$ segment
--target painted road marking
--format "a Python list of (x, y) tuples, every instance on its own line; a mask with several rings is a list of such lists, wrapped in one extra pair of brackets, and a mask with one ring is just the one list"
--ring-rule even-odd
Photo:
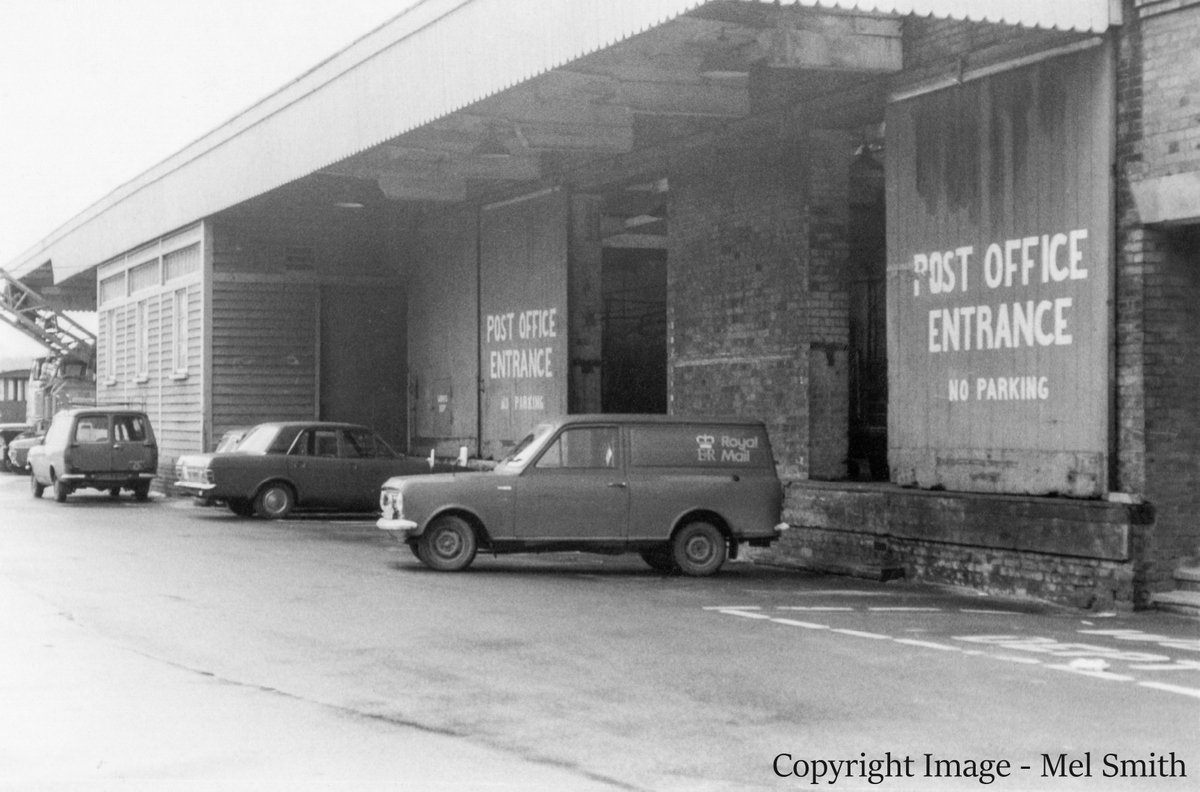
[(728, 611), (758, 610), (762, 610), (760, 606), (704, 606), (703, 610)]
[(1186, 660), (1182, 660), (1171, 663), (1161, 664), (1146, 664), (1130, 665), (1130, 668), (1142, 670), (1171, 671), (1176, 670), (1200, 670), (1200, 661)]
[(831, 629), (826, 625), (817, 624), (787, 619), (777, 618), (770, 619), (774, 622), (782, 624), (810, 629)]
[(1082, 667), (1069, 664), (1045, 664), (1045, 668), (1069, 672), (1094, 678), (1112, 681), (1135, 681), (1134, 677), (1114, 673), (1094, 668)]
[(1019, 612), (1002, 610), (980, 609), (975, 609), (962, 608), (958, 611), (963, 613), (993, 615), (1023, 615)]
[(894, 638), (893, 640), (897, 643), (936, 649), (946, 651), (961, 651), (960, 647), (937, 643), (936, 642), (924, 641), (914, 639)]
[(850, 612), (854, 610), (852, 607), (830, 606), (778, 606), (776, 610), (807, 611), (820, 611), (843, 612)]
[(935, 607), (868, 607), (868, 611), (881, 612), (938, 612), (943, 609)]
[(1035, 665), (1041, 665), (1042, 661), (1035, 658), (1008, 655), (1004, 655), (992, 653), (984, 653), (989, 657), (996, 659), (1024, 664)]
[(1135, 641), (1156, 643), (1163, 647), (1191, 651), (1200, 651), (1200, 639), (1173, 638), (1169, 636), (1158, 635), (1132, 629), (1119, 629), (1117, 630), (1078, 630), (1082, 634), (1107, 636), (1123, 641)]
[[(1105, 670), (1111, 660), (1128, 662), (1141, 661), (1141, 665), (1129, 665), (1130, 669), (1147, 670), (1200, 670), (1200, 661), (1174, 661), (1162, 656), (1163, 663), (1146, 663), (1147, 659), (1158, 660), (1160, 656), (1142, 653), (1128, 652), (1086, 644), (1061, 643), (1054, 639), (1037, 636), (988, 635), (976, 636), (955, 636), (953, 640), (970, 642), (1000, 648), (1045, 653), (1054, 658), (1075, 658), (1065, 663), (1048, 663), (1033, 657), (1004, 654), (909, 638), (897, 638), (883, 634), (833, 627), (829, 625), (775, 617), (756, 612), (759, 606), (710, 606), (703, 609), (748, 618), (768, 620), (780, 624), (814, 630), (825, 630), (849, 636), (891, 641), (900, 644), (943, 651), (957, 652), (963, 655), (982, 656), (997, 660), (1027, 665), (1041, 665), (1047, 668), (1107, 681), (1133, 682), (1140, 686), (1200, 699), (1200, 689), (1165, 683), (1138, 680), (1134, 677)], [(1090, 634), (1101, 634), (1117, 637), (1108, 631), (1078, 631)], [(1120, 634), (1131, 636), (1129, 640), (1147, 640), (1128, 631)], [(795, 607), (780, 607), (781, 610), (807, 610)]]
[(877, 639), (890, 639), (891, 636), (880, 634), (861, 631), (856, 630), (832, 628), (832, 631), (843, 634), (858, 637)]
[(1200, 698), (1200, 689), (1189, 688), (1163, 683), (1148, 681), (1142, 681), (1137, 683), (1141, 686), (1190, 696)]

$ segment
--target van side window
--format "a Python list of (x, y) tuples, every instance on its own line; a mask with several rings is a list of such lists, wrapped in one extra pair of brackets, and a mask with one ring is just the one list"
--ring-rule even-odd
[(614, 427), (579, 427), (564, 430), (551, 446), (546, 449), (535, 465), (539, 468), (614, 468), (619, 466), (618, 430)]

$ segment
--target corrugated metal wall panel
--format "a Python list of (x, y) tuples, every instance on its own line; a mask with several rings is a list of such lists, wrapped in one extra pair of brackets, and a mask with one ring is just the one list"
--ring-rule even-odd
[(307, 420), (316, 416), (316, 287), (312, 284), (263, 281), (238, 281), (214, 278), (212, 289), (211, 385), (213, 437), (218, 438), (228, 428), (273, 420)]
[[(7, 267), (20, 275), (50, 259), (57, 282), (149, 239), (301, 177), (359, 151), (427, 123), (538, 74), (664, 22), (700, 4), (699, 0), (564, 0), (550, 4), (528, 0), (430, 0), (414, 7), (237, 117), (93, 205)], [(841, 0), (840, 7), (929, 14), (1101, 31), (1108, 24), (1109, 0), (1077, 0), (1061, 3), (995, 0)], [(814, 0), (798, 0), (802, 5), (820, 5)]]
[[(1107, 488), (1110, 299), (1112, 271), (1113, 66), (1110, 48), (1106, 46), (891, 105), (887, 111), (889, 412), (889, 459), (896, 482), (971, 491), (1050, 493), (1095, 496)], [(1033, 307), (1041, 321), (1033, 334), (1016, 329)], [(1080, 254), (1072, 272), (1072, 252)]]

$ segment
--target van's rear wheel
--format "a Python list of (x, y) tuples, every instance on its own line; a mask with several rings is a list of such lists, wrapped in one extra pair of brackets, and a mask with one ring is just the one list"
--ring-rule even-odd
[(150, 482), (146, 481), (143, 481), (136, 484), (133, 489), (135, 500), (142, 502), (148, 501), (150, 488)]
[(53, 489), (56, 502), (62, 503), (66, 501), (68, 495), (71, 491), (69, 487), (60, 480), (53, 480)]
[(474, 529), (464, 520), (455, 516), (445, 516), (435, 519), (418, 539), (417, 552), (421, 561), (431, 568), (440, 571), (459, 571), (466, 568), (472, 563), (477, 551), (477, 545)]
[(42, 498), (45, 489), (45, 485), (41, 484), (38, 480), (36, 476), (31, 475), (30, 478), (32, 496), (35, 498)]
[(707, 576), (715, 574), (725, 562), (727, 546), (725, 538), (717, 528), (708, 522), (696, 521), (686, 525), (678, 531), (672, 540), (672, 557), (681, 572), (690, 576)]

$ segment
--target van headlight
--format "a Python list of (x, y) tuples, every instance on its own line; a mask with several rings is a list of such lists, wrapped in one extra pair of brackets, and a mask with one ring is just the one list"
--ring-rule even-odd
[(403, 498), (402, 494), (399, 490), (385, 488), (381, 490), (380, 501), (380, 506), (382, 514), (385, 519), (400, 519), (403, 515)]

